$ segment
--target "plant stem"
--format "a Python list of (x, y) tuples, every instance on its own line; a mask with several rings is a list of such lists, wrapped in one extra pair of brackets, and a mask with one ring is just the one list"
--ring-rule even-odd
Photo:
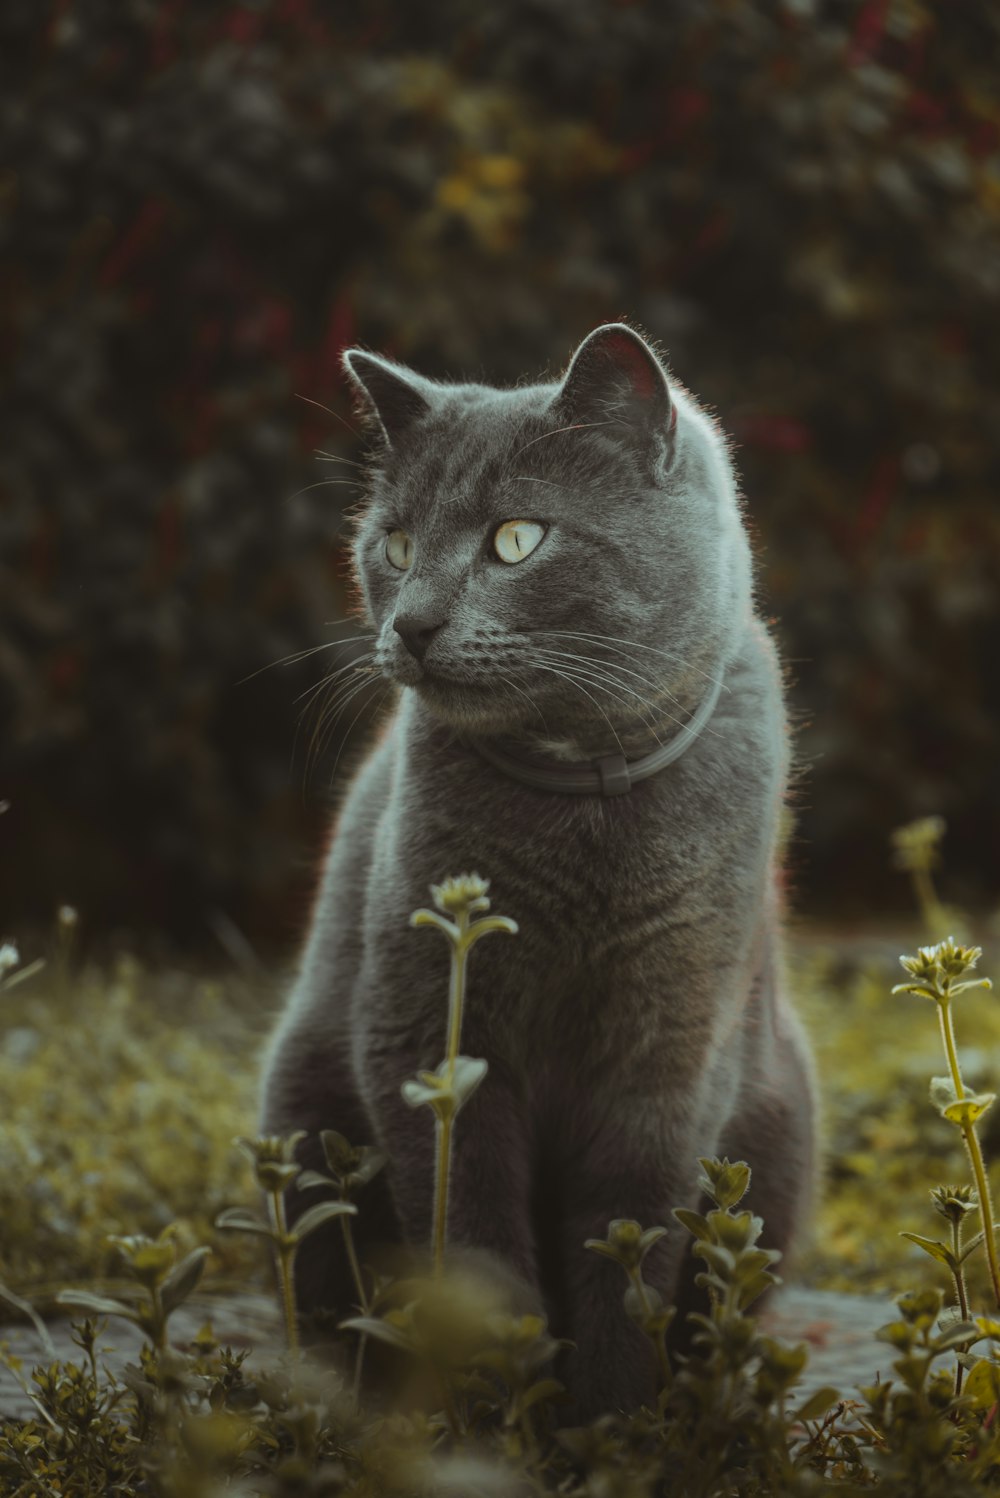
[(993, 1221), (993, 1205), (979, 1141), (973, 1124), (966, 1124), (962, 1131), (976, 1180), (979, 1197), (980, 1216), (984, 1234), (985, 1245), (995, 1299), (1000, 1310), (1000, 1267)]
[[(370, 1309), (362, 1275), (354, 1244), (350, 1217), (345, 1213), (340, 1219), (346, 1252), (354, 1281), (358, 1294), (362, 1313), (368, 1315)], [(367, 1333), (362, 1333), (359, 1337), (356, 1355), (353, 1382), (353, 1396), (355, 1409), (359, 1404), (362, 1366), (367, 1342)]]
[(157, 1351), (163, 1351), (166, 1346), (166, 1322), (159, 1287), (155, 1284), (150, 1287), (150, 1296), (152, 1304), (154, 1328), (154, 1346)]
[(354, 1246), (352, 1229), (349, 1215), (345, 1214), (339, 1217), (349, 1264), (363, 1314), (368, 1314), (369, 1306), (360, 1267)]
[[(437, 1137), (433, 1247), (434, 1273), (442, 1274), (447, 1231), (448, 1202), (452, 1151), (452, 1116), (442, 1117), (438, 1114), (436, 1133)], [(452, 943), (452, 952), (449, 1003), (449, 1015), (446, 1056), (449, 1087), (453, 1081), (456, 1062), (459, 1052), (464, 1004), (465, 968), (467, 950), (468, 913), (463, 911), (458, 916), (458, 939)]]
[(460, 939), (453, 947), (452, 954), (451, 979), (449, 1001), (449, 1025), (447, 1049), (447, 1059), (452, 1072), (459, 1052), (464, 1001), (465, 975), (465, 967), (468, 948), (464, 940), (467, 926), (467, 916), (464, 911), (459, 921)]
[[(666, 1350), (664, 1332), (654, 1334), (648, 1333), (655, 1349), (664, 1388), (671, 1382), (671, 1372)], [(646, 1292), (646, 1288), (641, 1271), (639, 1268), (629, 1272), (629, 1278), (636, 1291), (646, 1317), (651, 1317), (653, 1313)]]
[(438, 1117), (436, 1126), (437, 1142), (435, 1193), (435, 1210), (433, 1244), (433, 1253), (435, 1274), (443, 1272), (444, 1252), (446, 1238), (452, 1146), (452, 1117), (443, 1118)]
[[(953, 1273), (962, 1321), (968, 1321), (969, 1311), (964, 1272), (961, 1262), (961, 1220), (956, 1218), (952, 1220), (952, 1247), (957, 1266)], [(960, 1396), (962, 1388), (964, 1371), (961, 1362), (956, 1362), (954, 1394), (956, 1398)]]
[(299, 1350), (299, 1342), (294, 1297), (293, 1262), (297, 1245), (288, 1241), (288, 1233), (282, 1192), (278, 1190), (269, 1194), (269, 1200), (276, 1252), (283, 1310), (289, 1351), (297, 1357)]
[(957, 1099), (965, 1098), (965, 1090), (958, 1059), (950, 1010), (950, 999), (946, 997), (938, 1000), (938, 1012), (944, 1049)]
[[(974, 1123), (962, 1124), (962, 1133), (974, 1174), (979, 1198), (979, 1209), (994, 1295), (1000, 1309), (1000, 1268), (993, 1222), (993, 1205), (979, 1141)], [(950, 1008), (950, 1000), (947, 996), (938, 1000), (938, 1011), (943, 1042), (957, 1098), (962, 1100), (966, 1096), (958, 1059)]]
[(911, 871), (918, 905), (924, 925), (931, 930), (939, 928), (941, 908), (929, 870), (918, 866)]

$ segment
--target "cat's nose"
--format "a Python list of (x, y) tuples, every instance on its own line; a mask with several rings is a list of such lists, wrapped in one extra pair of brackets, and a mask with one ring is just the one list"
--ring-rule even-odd
[(397, 614), (393, 622), (394, 629), (400, 636), (407, 651), (419, 661), (423, 659), (433, 637), (444, 623), (444, 619), (435, 619), (421, 614)]

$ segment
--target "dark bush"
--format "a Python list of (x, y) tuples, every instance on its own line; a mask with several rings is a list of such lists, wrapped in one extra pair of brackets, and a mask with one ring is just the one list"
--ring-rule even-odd
[(346, 606), (340, 515), (354, 488), (297, 490), (351, 467), (316, 463), (313, 448), (358, 457), (338, 355), (354, 339), (412, 361), (430, 374), (513, 379), (559, 365), (590, 325), (625, 313), (664, 343), (679, 377), (715, 408), (736, 442), (763, 566), (763, 594), (789, 658), (806, 769), (793, 871), (805, 902), (828, 908), (905, 902), (883, 875), (887, 829), (931, 809), (950, 821), (949, 864), (967, 868), (973, 897), (1000, 827), (992, 664), (1000, 653), (997, 332), (1000, 115), (994, 89), (1000, 13), (984, 0), (934, 11), (893, 0), (789, 0), (773, 7), (514, 0), (505, 6), (281, 3), (57, 3), (47, 9), (10, 0), (0, 18), (4, 324), (11, 351), (0, 386), (0, 725), (6, 921), (40, 919), (58, 898), (81, 904), (93, 927), (126, 923), (200, 943), (222, 909), (262, 942), (295, 929), (326, 792), (321, 773), (303, 793), (303, 755), (291, 764), (298, 696), (321, 674), (310, 660), (240, 681), (274, 660), (327, 639)]

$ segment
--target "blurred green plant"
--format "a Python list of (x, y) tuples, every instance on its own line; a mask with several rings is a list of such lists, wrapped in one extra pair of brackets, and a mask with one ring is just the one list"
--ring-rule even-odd
[[(443, 1234), (429, 1277), (366, 1281), (349, 1231), (365, 1189), (386, 1164), (382, 1153), (329, 1130), (321, 1139), (328, 1173), (303, 1171), (295, 1157), (302, 1135), (239, 1139), (267, 1205), (266, 1219), (238, 1207), (218, 1214), (218, 1225), (266, 1239), (275, 1255), (289, 1354), (261, 1365), (218, 1344), (208, 1325), (186, 1346), (175, 1346), (169, 1319), (197, 1288), (209, 1252), (204, 1245), (180, 1255), (180, 1233), (113, 1235), (133, 1288), (113, 1297), (81, 1290), (63, 1292), (61, 1302), (94, 1314), (74, 1327), (84, 1363), (53, 1359), (26, 1383), (38, 1415), (0, 1427), (0, 1480), (15, 1498), (105, 1498), (215, 1498), (227, 1491), (281, 1498), (407, 1498), (470, 1492), (575, 1498), (650, 1498), (659, 1491), (699, 1498), (798, 1498), (877, 1491), (887, 1498), (945, 1498), (992, 1493), (1000, 1476), (1000, 1366), (992, 1350), (1000, 1340), (1000, 1319), (976, 1313), (964, 1268), (988, 1232), (966, 1241), (962, 1221), (989, 1198), (967, 1186), (942, 1186), (934, 1191), (934, 1206), (951, 1226), (950, 1243), (907, 1236), (949, 1269), (959, 1303), (957, 1312), (944, 1311), (941, 1291), (927, 1288), (897, 1295), (898, 1314), (878, 1335), (893, 1352), (893, 1378), (865, 1385), (855, 1399), (830, 1386), (796, 1393), (807, 1364), (807, 1345), (789, 1346), (762, 1334), (752, 1312), (759, 1295), (778, 1282), (764, 1224), (743, 1204), (753, 1182), (745, 1162), (704, 1157), (700, 1185), (708, 1210), (674, 1209), (673, 1220), (691, 1234), (707, 1308), (690, 1316), (691, 1350), (671, 1355), (666, 1342), (673, 1315), (643, 1271), (668, 1229), (619, 1218), (582, 1247), (615, 1261), (627, 1277), (623, 1311), (651, 1341), (661, 1377), (652, 1406), (606, 1414), (585, 1428), (556, 1427), (563, 1386), (546, 1368), (566, 1346), (551, 1335), (543, 1317), (511, 1314), (499, 1285), (449, 1263)], [(376, 1339), (397, 1351), (409, 1371), (404, 1382), (361, 1391), (336, 1369), (321, 1367), (299, 1352), (293, 1307), (296, 1252), (303, 1238), (333, 1217), (340, 1220), (362, 1313), (343, 1322), (337, 1335)], [(903, 961), (911, 982), (896, 986), (937, 1002), (951, 1075), (950, 1117), (971, 1149), (983, 1096), (964, 1091), (948, 1004), (985, 981), (972, 976), (980, 951), (947, 940)], [(421, 923), (447, 924), (453, 952), (447, 1059), (433, 1076), (447, 1079), (448, 1060), (459, 1062), (464, 981), (458, 937), (468, 951), (476, 931), (512, 928), (502, 917), (471, 921), (485, 906), (486, 882), (470, 876), (434, 887), (439, 916), (427, 910)], [(137, 1362), (118, 1375), (98, 1366), (99, 1316), (124, 1317), (146, 1337)], [(307, 1207), (290, 1229), (286, 1212), (290, 1191), (321, 1188), (336, 1197)], [(441, 1190), (435, 1179), (434, 1248)]]
[(166, 1348), (169, 1316), (194, 1292), (201, 1278), (210, 1248), (205, 1246), (194, 1249), (181, 1260), (177, 1260), (176, 1229), (171, 1224), (154, 1241), (143, 1235), (111, 1236), (108, 1241), (117, 1248), (135, 1285), (136, 1295), (128, 1300), (95, 1294), (84, 1290), (63, 1290), (56, 1298), (57, 1304), (91, 1312), (98, 1316), (116, 1316), (131, 1322), (148, 1336), (154, 1350), (161, 1352)]
[(245, 1208), (229, 1208), (215, 1217), (216, 1228), (248, 1233), (266, 1238), (271, 1243), (275, 1258), (288, 1346), (291, 1353), (298, 1355), (299, 1343), (294, 1288), (294, 1262), (301, 1244), (309, 1235), (331, 1219), (356, 1215), (357, 1207), (348, 1200), (327, 1200), (307, 1208), (289, 1229), (286, 1215), (285, 1194), (302, 1173), (302, 1168), (294, 1159), (295, 1148), (305, 1136), (304, 1130), (285, 1137), (271, 1136), (239, 1138), (235, 1142), (251, 1161), (258, 1186), (265, 1195), (269, 1217), (267, 1222)]
[(1000, 1310), (1000, 1265), (998, 1261), (991, 1193), (977, 1130), (979, 1121), (995, 1101), (994, 1093), (969, 1093), (965, 1088), (957, 1052), (951, 1008), (952, 1000), (968, 990), (992, 988), (989, 978), (970, 978), (982, 953), (982, 948), (961, 946), (949, 937), (932, 947), (922, 947), (915, 956), (901, 956), (900, 963), (910, 975), (910, 980), (894, 986), (892, 992), (918, 995), (932, 1000), (936, 1005), (949, 1073), (947, 1077), (934, 1077), (931, 1082), (931, 1100), (941, 1115), (961, 1131), (975, 1178), (982, 1232), (996, 1304)]
[(940, 845), (946, 829), (944, 819), (939, 816), (927, 816), (893, 830), (891, 837), (895, 866), (910, 874), (921, 919), (925, 929), (932, 932), (942, 928), (944, 911), (935, 888), (931, 871), (940, 862)]
[[(333, 1186), (338, 1202), (349, 1204), (384, 1169), (388, 1156), (373, 1146), (354, 1147), (339, 1131), (321, 1130), (320, 1141), (329, 1175), (313, 1171), (303, 1171), (295, 1180), (296, 1188), (303, 1190)], [(359, 1310), (364, 1317), (370, 1315), (374, 1292), (367, 1289), (354, 1242), (352, 1226), (352, 1214), (344, 1212), (339, 1217), (345, 1251), (357, 1293)], [(354, 1376), (354, 1394), (356, 1401), (359, 1396), (366, 1335), (363, 1331), (359, 1337)]]
[(436, 911), (422, 909), (414, 912), (409, 923), (415, 927), (434, 926), (445, 935), (451, 947), (451, 972), (445, 1058), (434, 1072), (420, 1072), (417, 1078), (402, 1083), (402, 1098), (412, 1107), (429, 1106), (435, 1116), (437, 1141), (432, 1249), (437, 1272), (441, 1272), (444, 1263), (454, 1120), (485, 1078), (489, 1066), (484, 1059), (459, 1055), (465, 994), (466, 966), (469, 952), (482, 936), (497, 931), (516, 934), (518, 925), (508, 917), (483, 915), (474, 921), (473, 916), (489, 910), (488, 883), (475, 874), (457, 876), (431, 888)]

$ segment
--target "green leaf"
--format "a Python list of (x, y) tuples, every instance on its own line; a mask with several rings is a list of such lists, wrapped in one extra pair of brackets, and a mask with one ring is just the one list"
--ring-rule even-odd
[(339, 1330), (353, 1330), (389, 1345), (407, 1351), (412, 1351), (414, 1347), (413, 1340), (398, 1328), (383, 1320), (371, 1317), (359, 1316), (339, 1323)]
[(81, 1290), (62, 1290), (56, 1297), (56, 1303), (74, 1308), (93, 1312), (97, 1314), (121, 1316), (135, 1323), (139, 1317), (136, 1308), (115, 1299)]
[(711, 1234), (707, 1218), (698, 1212), (683, 1208), (673, 1208), (672, 1214), (695, 1238), (704, 1241), (711, 1241)]
[(995, 1094), (985, 1093), (981, 1094), (967, 1094), (961, 1099), (956, 1100), (941, 1110), (943, 1117), (961, 1127), (965, 1127), (975, 1124), (987, 1111), (995, 1100)]
[(939, 997), (932, 987), (918, 983), (902, 983), (893, 986), (891, 990), (892, 995), (903, 993), (923, 997), (939, 1003)]
[(768, 1289), (782, 1283), (781, 1278), (767, 1269), (761, 1269), (750, 1279), (745, 1283), (741, 1281), (739, 1291), (739, 1310), (744, 1311)]
[(483, 935), (498, 931), (510, 934), (517, 934), (518, 930), (517, 924), (513, 919), (502, 916), (490, 916), (476, 921), (468, 928), (465, 939), (465, 944), (468, 949)]
[(332, 1218), (350, 1215), (357, 1215), (357, 1208), (354, 1204), (340, 1201), (329, 1201), (318, 1203), (306, 1211), (293, 1225), (292, 1235), (299, 1243), (324, 1223)]
[(453, 1090), (456, 1100), (456, 1114), (467, 1103), (484, 1079), (488, 1071), (488, 1062), (484, 1059), (460, 1055), (455, 1060), (453, 1080)]
[[(440, 1101), (442, 1096), (442, 1091), (440, 1087), (428, 1085), (415, 1079), (409, 1079), (401, 1085), (401, 1094), (404, 1100), (410, 1107), (415, 1108), (424, 1105), (434, 1105)], [(450, 1098), (450, 1092), (446, 1095)]]
[(369, 1184), (388, 1164), (388, 1156), (385, 1152), (374, 1147), (365, 1146), (361, 1151), (361, 1160), (357, 1167), (351, 1172), (350, 1179), (352, 1183), (359, 1185)]
[(223, 1211), (215, 1217), (214, 1226), (218, 1229), (244, 1231), (273, 1238), (274, 1234), (270, 1226), (262, 1220), (243, 1208), (231, 1208)]
[(878, 1328), (875, 1333), (876, 1340), (882, 1341), (902, 1350), (907, 1350), (912, 1346), (914, 1339), (914, 1331), (910, 1324), (905, 1321), (896, 1321), (884, 1325)]
[(547, 1378), (538, 1381), (525, 1390), (515, 1401), (515, 1410), (519, 1416), (541, 1403), (553, 1400), (561, 1400), (566, 1398), (566, 1392), (563, 1384), (554, 1378)]
[(663, 1310), (663, 1297), (653, 1286), (645, 1285), (642, 1292), (634, 1285), (629, 1284), (624, 1296), (624, 1307), (627, 1315), (642, 1326), (648, 1318), (655, 1316)]
[(303, 1170), (296, 1179), (295, 1184), (296, 1188), (300, 1190), (316, 1189), (322, 1187), (337, 1190), (337, 1182), (319, 1172), (311, 1170)]
[[(971, 1253), (981, 1246), (985, 1239), (985, 1232), (981, 1230), (971, 1239), (963, 1245), (962, 1252), (960, 1258), (960, 1263), (964, 1263)], [(995, 1233), (1000, 1234), (1000, 1223), (993, 1223)]]
[(930, 1360), (928, 1356), (917, 1354), (907, 1354), (896, 1361), (893, 1366), (909, 1389), (917, 1390), (923, 1387), (925, 1382)]
[(702, 1188), (722, 1210), (737, 1205), (749, 1187), (751, 1177), (750, 1167), (743, 1161), (730, 1162), (727, 1156), (720, 1160), (716, 1157), (699, 1157), (699, 1163), (705, 1173), (700, 1182)]
[(607, 1257), (618, 1263), (622, 1262), (621, 1255), (616, 1247), (604, 1240), (590, 1239), (584, 1241), (584, 1248)]
[(824, 1386), (812, 1393), (793, 1415), (793, 1419), (801, 1421), (819, 1419), (836, 1403), (840, 1401), (842, 1397), (839, 1391), (831, 1386)]
[(989, 978), (982, 978), (977, 980), (968, 980), (955, 985), (951, 989), (952, 998), (962, 992), (971, 989), (977, 989), (991, 990), (993, 985)]
[(716, 1242), (737, 1253), (750, 1247), (757, 1239), (763, 1229), (763, 1220), (746, 1210), (735, 1214), (720, 1210), (709, 1213), (708, 1220)]
[(978, 1409), (988, 1409), (1000, 1399), (1000, 1365), (984, 1358), (976, 1363), (969, 1373), (964, 1386), (964, 1393)]
[(954, 1255), (947, 1245), (937, 1240), (931, 1240), (923, 1236), (907, 1231), (903, 1231), (899, 1235), (920, 1247), (932, 1257), (947, 1265), (952, 1272), (957, 1271), (958, 1263)]
[(935, 1287), (929, 1287), (923, 1290), (905, 1292), (895, 1297), (903, 1319), (920, 1330), (932, 1327), (940, 1315), (944, 1298), (943, 1291)]
[(325, 1129), (320, 1132), (320, 1139), (327, 1165), (334, 1174), (343, 1176), (353, 1169), (359, 1157), (360, 1152), (354, 1148), (344, 1135), (335, 1130)]
[(931, 1104), (941, 1112), (956, 1099), (956, 1092), (951, 1076), (933, 1076), (929, 1085), (929, 1093)]
[(206, 1260), (211, 1251), (209, 1247), (200, 1247), (195, 1249), (176, 1265), (163, 1282), (160, 1292), (164, 1308), (168, 1313), (186, 1300), (196, 1287), (200, 1280), (204, 1269)]
[(647, 1229), (642, 1233), (639, 1244), (641, 1259), (643, 1261), (651, 1248), (662, 1238), (666, 1235), (668, 1230), (661, 1226), (655, 1226)]
[(932, 1346), (936, 1352), (944, 1352), (979, 1339), (981, 1335), (978, 1327), (974, 1322), (966, 1321), (957, 1321), (948, 1325), (933, 1341)]
[(423, 908), (415, 911), (410, 916), (409, 923), (411, 927), (435, 926), (445, 934), (452, 943), (457, 943), (460, 934), (457, 926), (439, 913)]

